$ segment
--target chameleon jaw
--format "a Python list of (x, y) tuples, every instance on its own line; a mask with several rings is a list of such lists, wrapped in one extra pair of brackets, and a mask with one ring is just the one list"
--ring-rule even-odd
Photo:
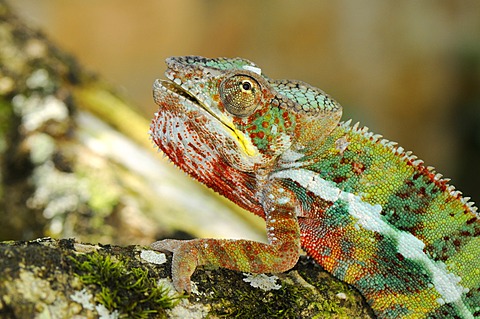
[(245, 135), (244, 133), (236, 129), (228, 118), (221, 118), (213, 112), (209, 108), (186, 89), (179, 84), (176, 83), (175, 80), (168, 77), (168, 80), (164, 80), (158, 79), (154, 81), (153, 89), (155, 102), (159, 105), (162, 100), (166, 100), (163, 97), (167, 94), (174, 96), (184, 102), (198, 110), (202, 110), (214, 118), (214, 120), (220, 123), (225, 127), (227, 132), (236, 140), (243, 151), (249, 156), (255, 156), (258, 152), (251, 142)]
[(159, 92), (167, 92), (176, 96), (184, 100), (188, 100), (192, 103), (197, 105), (205, 109), (198, 100), (179, 85), (174, 82), (169, 80), (164, 80), (158, 79), (154, 81), (153, 89), (155, 102), (157, 103), (161, 100)]

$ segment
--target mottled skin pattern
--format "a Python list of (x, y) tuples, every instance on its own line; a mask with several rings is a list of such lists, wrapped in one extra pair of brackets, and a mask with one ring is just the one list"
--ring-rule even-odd
[(266, 219), (268, 243), (239, 240), (197, 239), (188, 241), (164, 240), (152, 244), (153, 249), (174, 252), (172, 276), (177, 291), (190, 291), (190, 277), (197, 266), (209, 264), (245, 272), (260, 273), (276, 273), (285, 271), (296, 265), (301, 247), (328, 271), (340, 279), (356, 287), (364, 296), (379, 318), (480, 318), (480, 222), (474, 206), (439, 175), (410, 153), (350, 122), (340, 122), (341, 106), (320, 90), (300, 81), (270, 80), (250, 61), (242, 59), (208, 59), (200, 57), (177, 57), (167, 59), (166, 80), (157, 80), (154, 85), (154, 98), (159, 107), (151, 126), (151, 137), (164, 153), (182, 170), (244, 208)]

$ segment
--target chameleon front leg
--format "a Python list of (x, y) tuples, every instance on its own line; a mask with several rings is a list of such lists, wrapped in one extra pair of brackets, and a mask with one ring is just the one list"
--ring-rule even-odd
[(190, 292), (191, 288), (190, 277), (198, 266), (205, 265), (211, 265), (249, 273), (280, 273), (292, 268), (298, 260), (300, 252), (300, 231), (296, 215), (293, 195), (285, 192), (278, 196), (278, 192), (268, 192), (264, 198), (264, 206), (266, 217), (267, 243), (245, 240), (211, 239), (176, 240), (168, 239), (155, 242), (150, 246), (155, 250), (173, 253), (172, 268), (172, 278), (174, 286), (178, 292), (186, 291)]

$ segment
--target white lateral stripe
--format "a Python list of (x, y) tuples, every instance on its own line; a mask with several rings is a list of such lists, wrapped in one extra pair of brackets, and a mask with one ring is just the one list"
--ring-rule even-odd
[(381, 215), (382, 208), (379, 204), (374, 205), (363, 201), (360, 196), (345, 192), (338, 188), (336, 184), (321, 178), (318, 173), (304, 169), (290, 169), (274, 173), (272, 177), (277, 178), (289, 179), (296, 182), (322, 199), (327, 201), (334, 202), (339, 199), (348, 203), (349, 210), (349, 214), (357, 220), (357, 224), (367, 230), (373, 231), (390, 237), (398, 241), (398, 252), (408, 258), (420, 261), (432, 274), (432, 279), (436, 290), (442, 295), (443, 299), (438, 301), (440, 303), (454, 303), (461, 309), (463, 309), (466, 318), (470, 318), (472, 315), (466, 308), (461, 299), (462, 294), (467, 290), (459, 284), (460, 277), (448, 271), (444, 262), (430, 260), (423, 250), (425, 244), (419, 239), (407, 232), (396, 229), (384, 220)]

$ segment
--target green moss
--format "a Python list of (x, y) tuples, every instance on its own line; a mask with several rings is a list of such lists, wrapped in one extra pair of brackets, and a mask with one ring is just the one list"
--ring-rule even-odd
[(77, 268), (76, 272), (84, 284), (97, 286), (99, 292), (95, 296), (96, 301), (104, 306), (110, 311), (119, 310), (121, 317), (132, 318), (150, 318), (153, 314), (157, 318), (166, 318), (166, 314), (164, 309), (172, 308), (178, 301), (178, 297), (170, 294), (169, 288), (158, 285), (155, 278), (149, 275), (148, 269), (137, 267), (131, 267), (124, 261), (115, 261), (109, 256), (95, 252), (95, 253), (79, 256), (75, 259), (71, 258)]

